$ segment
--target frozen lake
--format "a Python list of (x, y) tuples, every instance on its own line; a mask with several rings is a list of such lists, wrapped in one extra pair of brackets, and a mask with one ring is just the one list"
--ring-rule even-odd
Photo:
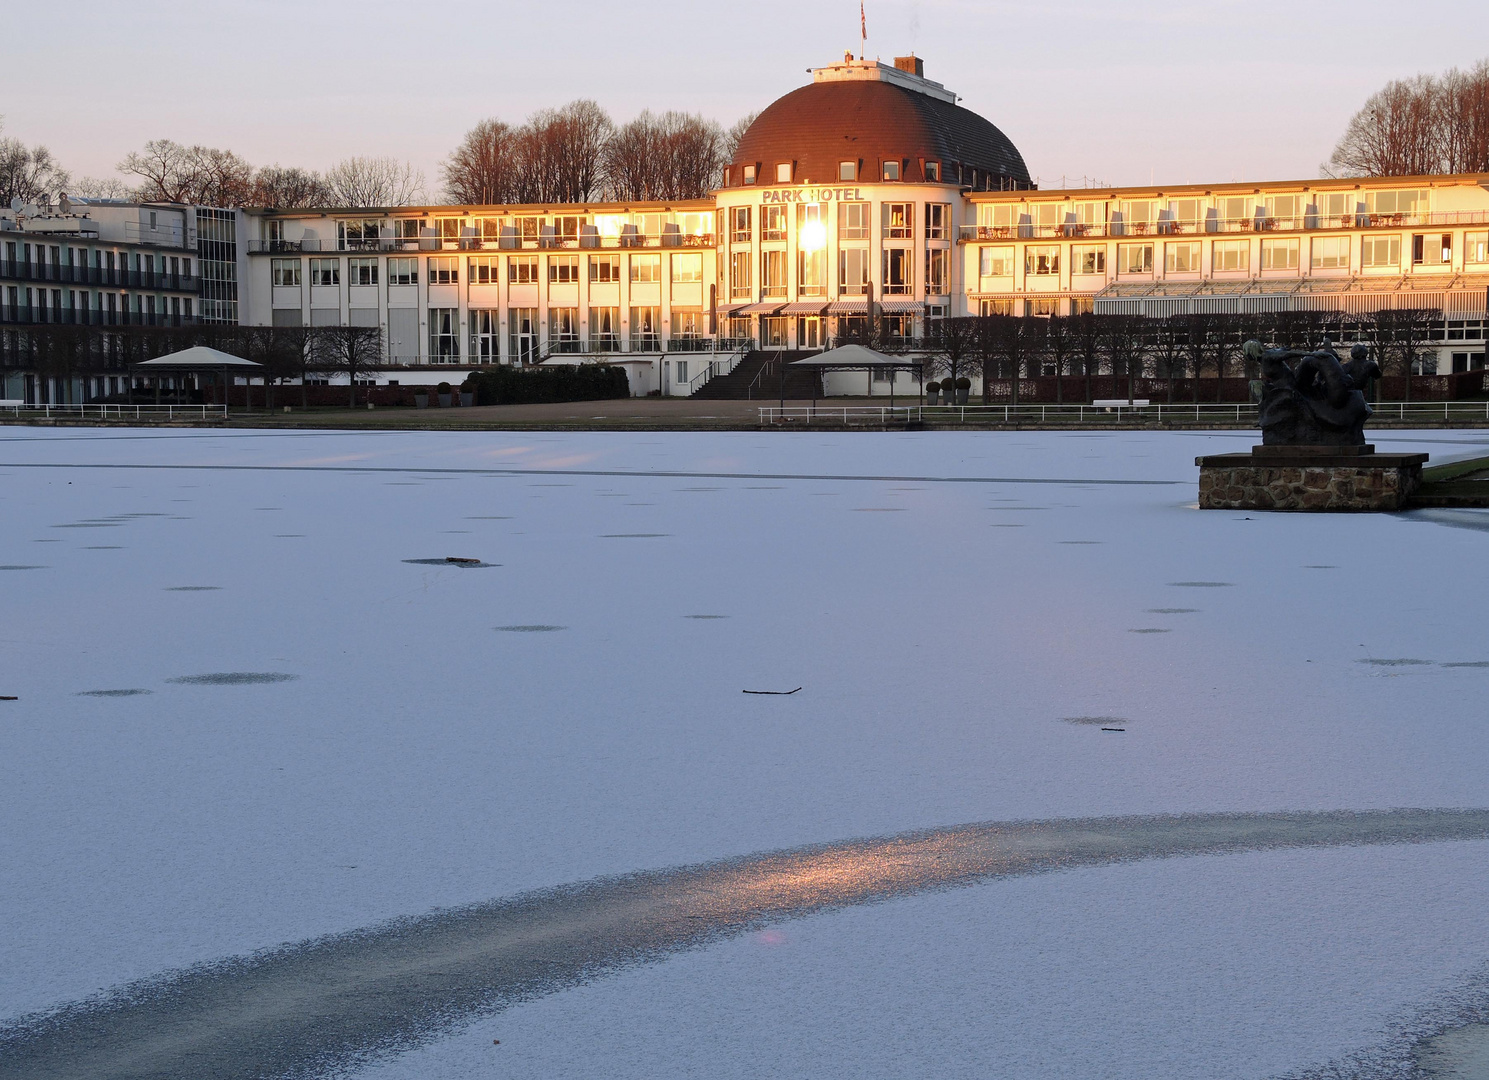
[[(1251, 433), (577, 434), (183, 432), (0, 428), (1, 693), (0, 790), (0, 1024), (193, 964), (566, 883), (964, 823), (1143, 815), (1489, 807), (1489, 646), (1484, 629), (1489, 511), (1317, 517), (1195, 510), (1195, 456), (1247, 448)], [(514, 1076), (1395, 1076), (1411, 1039), (1466, 1020), (1489, 1003), (1489, 840), (1248, 851), (1078, 867), (808, 914), (533, 998), (355, 1070), (367, 1078)], [(1377, 446), (1447, 459), (1489, 454), (1489, 432), (1382, 433)]]

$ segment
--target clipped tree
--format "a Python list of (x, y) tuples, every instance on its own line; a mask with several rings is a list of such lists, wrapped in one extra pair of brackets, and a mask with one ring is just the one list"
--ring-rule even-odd
[(346, 375), (349, 385), (349, 407), (356, 407), (358, 380), (373, 377), (383, 367), (385, 356), (383, 334), (379, 327), (345, 326), (329, 326), (310, 329), (313, 368), (320, 373)]

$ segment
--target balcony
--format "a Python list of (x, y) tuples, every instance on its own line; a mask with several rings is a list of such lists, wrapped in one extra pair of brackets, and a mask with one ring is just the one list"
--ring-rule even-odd
[(0, 260), (0, 280), (43, 283), (126, 288), (196, 294), (200, 280), (193, 275), (155, 271), (141, 271), (14, 260)]
[(1236, 218), (1166, 219), (1154, 221), (1112, 221), (1097, 223), (1036, 224), (1029, 222), (1004, 225), (964, 225), (959, 227), (959, 241), (974, 241), (1082, 238), (1126, 238), (1183, 235), (1210, 235), (1334, 230), (1356, 228), (1404, 228), (1472, 225), (1489, 223), (1489, 211), (1439, 211), (1419, 214), (1350, 214), (1334, 216), (1315, 214), (1287, 217), (1259, 215)]
[(715, 237), (711, 234), (653, 233), (630, 232), (617, 235), (588, 234), (576, 236), (563, 235), (523, 236), (512, 234), (499, 237), (463, 237), (458, 239), (433, 237), (413, 238), (383, 237), (372, 239), (346, 238), (305, 238), (296, 240), (274, 239), (248, 241), (248, 253), (273, 255), (339, 253), (357, 254), (382, 253), (488, 252), (561, 250), (682, 249), (713, 249)]
[(175, 327), (200, 325), (202, 321), (198, 316), (174, 315), (159, 312), (107, 311), (88, 308), (54, 308), (37, 305), (31, 306), (0, 307), (0, 324), (12, 326), (79, 326), (112, 327), (134, 326)]

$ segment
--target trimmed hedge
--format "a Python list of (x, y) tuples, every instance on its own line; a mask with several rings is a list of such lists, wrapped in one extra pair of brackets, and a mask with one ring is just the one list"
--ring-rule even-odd
[(460, 389), (476, 394), (475, 405), (490, 405), (582, 401), (631, 397), (627, 374), (622, 367), (600, 364), (578, 365), (543, 365), (527, 368), (517, 368), (504, 365), (469, 374)]

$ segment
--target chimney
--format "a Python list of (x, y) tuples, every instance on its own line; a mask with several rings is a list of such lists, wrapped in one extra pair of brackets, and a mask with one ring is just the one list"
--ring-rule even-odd
[(904, 57), (895, 57), (894, 64), (896, 69), (924, 79), (924, 67), (922, 59), (912, 55)]

